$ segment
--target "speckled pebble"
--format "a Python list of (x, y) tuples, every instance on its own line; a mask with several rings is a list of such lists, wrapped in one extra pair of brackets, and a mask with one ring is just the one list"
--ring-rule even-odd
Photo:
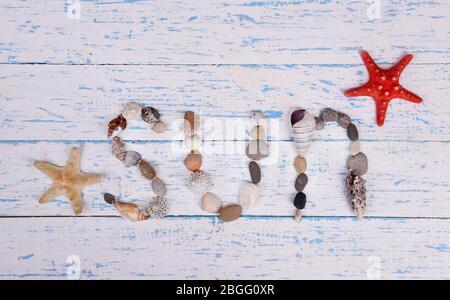
[(218, 196), (215, 194), (210, 192), (206, 192), (201, 198), (201, 206), (202, 210), (203, 210), (210, 213), (217, 213), (222, 207), (222, 203)]
[(338, 119), (338, 113), (334, 110), (330, 108), (326, 108), (321, 111), (320, 116), (324, 121), (325, 122), (336, 122)]
[(360, 152), (361, 152), (360, 144), (359, 141), (352, 141), (350, 144), (350, 151), (351, 155), (355, 155), (359, 153)]
[(228, 222), (233, 221), (239, 218), (242, 212), (242, 208), (240, 205), (236, 204), (234, 204), (220, 209), (219, 214), (220, 218), (225, 222)]
[(295, 183), (295, 189), (300, 192), (301, 191), (303, 191), (308, 182), (308, 176), (304, 173), (302, 173), (298, 175), (296, 180)]
[(255, 140), (263, 140), (265, 137), (265, 131), (263, 127), (259, 125), (258, 125), (254, 127), (253, 127), (251, 131), (250, 132), (250, 136)]
[(155, 179), (156, 175), (156, 171), (154, 167), (147, 161), (143, 159), (139, 162), (139, 169), (143, 177), (149, 180), (151, 180)]
[(138, 118), (141, 114), (142, 109), (141, 105), (135, 102), (127, 102), (123, 107), (122, 111), (122, 115), (126, 118)]
[(138, 152), (134, 151), (126, 151), (124, 160), (123, 161), (123, 162), (127, 167), (136, 166), (142, 158), (140, 154)]
[(201, 170), (191, 173), (187, 179), (187, 185), (188, 189), (195, 193), (199, 195), (202, 195), (209, 191), (212, 185), (210, 175), (207, 173)]
[(337, 122), (342, 128), (347, 129), (348, 127), (351, 123), (351, 119), (347, 114), (340, 112), (339, 111)]
[(306, 195), (302, 192), (298, 192), (295, 197), (294, 200), (294, 206), (298, 209), (304, 209), (304, 208), (306, 204)]
[(161, 197), (164, 197), (166, 193), (166, 189), (165, 185), (160, 178), (157, 178), (153, 180), (151, 186), (152, 184), (152, 189), (155, 194)]
[(257, 162), (253, 161), (252, 160), (249, 164), (249, 169), (252, 182), (252, 183), (257, 184), (260, 182), (261, 178), (261, 170)]
[(269, 148), (268, 144), (264, 141), (260, 140), (253, 140), (247, 145), (246, 150), (246, 155), (252, 160), (258, 161), (268, 156), (269, 154)]
[(347, 169), (349, 170), (353, 170), (357, 173), (356, 174), (360, 176), (365, 174), (367, 172), (368, 168), (368, 161), (367, 157), (364, 153), (360, 152), (358, 154), (354, 155), (350, 155), (347, 160)]
[(307, 167), (307, 163), (305, 158), (301, 156), (297, 156), (294, 161), (294, 166), (298, 174), (299, 173), (303, 173), (305, 172)]
[(315, 128), (315, 130), (320, 130), (324, 129), (324, 122), (322, 118), (320, 117), (314, 117), (316, 123)]
[(359, 139), (359, 134), (356, 126), (352, 123), (351, 122), (347, 128), (347, 134), (348, 138), (352, 141), (355, 141)]
[(142, 119), (146, 122), (152, 124), (153, 124), (157, 123), (160, 119), (160, 115), (158, 111), (154, 108), (150, 106), (142, 108), (141, 115)]

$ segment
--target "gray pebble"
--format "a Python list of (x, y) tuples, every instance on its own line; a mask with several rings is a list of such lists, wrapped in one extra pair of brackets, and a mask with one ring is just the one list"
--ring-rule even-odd
[(338, 115), (338, 119), (337, 121), (338, 125), (345, 129), (349, 128), (348, 127), (351, 123), (351, 119), (347, 114), (339, 112)]
[(251, 179), (253, 184), (257, 184), (260, 182), (261, 178), (261, 170), (259, 166), (255, 161), (251, 161), (249, 164), (249, 168)]
[(295, 182), (295, 189), (300, 192), (303, 191), (308, 182), (308, 176), (304, 173), (300, 173), (302, 174), (299, 174)]
[(161, 197), (164, 197), (166, 193), (166, 189), (164, 184), (161, 179), (157, 178), (152, 181), (152, 189), (155, 194)]
[(355, 141), (359, 139), (359, 134), (356, 126), (352, 123), (350, 123), (347, 128), (347, 134), (348, 138), (352, 141)]
[(350, 155), (347, 160), (347, 169), (349, 170), (353, 170), (357, 173), (356, 174), (360, 176), (365, 174), (367, 172), (368, 168), (368, 161), (367, 157), (364, 153), (360, 152), (358, 154), (354, 155)]
[(140, 154), (138, 152), (134, 151), (126, 151), (125, 156), (123, 162), (127, 167), (136, 166), (142, 158)]
[(338, 113), (334, 110), (330, 108), (326, 108), (321, 111), (320, 116), (323, 120), (325, 122), (336, 122), (338, 119)]
[(324, 122), (322, 118), (320, 117), (314, 117), (316, 123), (315, 130), (322, 130), (324, 127)]
[(246, 155), (252, 160), (258, 161), (268, 156), (269, 154), (269, 147), (267, 143), (262, 140), (253, 140), (247, 145), (246, 150)]

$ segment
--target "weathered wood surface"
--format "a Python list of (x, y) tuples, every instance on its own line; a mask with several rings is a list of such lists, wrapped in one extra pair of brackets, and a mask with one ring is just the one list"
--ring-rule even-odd
[[(318, 1), (268, 1), (199, 1), (193, 0), (173, 1), (134, 0), (104, 1), (44, 1), (40, 0), (26, 1), (3, 0), (0, 6), (0, 27), (2, 31), (2, 40), (0, 44), (0, 62), (17, 63), (29, 62), (67, 64), (210, 64), (227, 63), (240, 64), (267, 63), (271, 64), (314, 63), (359, 63), (358, 52), (362, 47), (381, 56), (387, 62), (395, 60), (397, 56), (405, 52), (418, 53), (420, 63), (449, 62), (448, 28), (450, 7), (447, 0), (427, 1)], [(79, 8), (68, 3), (81, 3)]]
[[(262, 108), (271, 118), (270, 138), (274, 140), (290, 140), (289, 113), (295, 107), (304, 106), (316, 114), (324, 107), (332, 107), (348, 113), (357, 125), (363, 140), (405, 140), (450, 141), (450, 131), (448, 102), (450, 71), (447, 64), (434, 65), (411, 65), (406, 69), (402, 82), (405, 86), (423, 97), (425, 102), (419, 105), (400, 100), (392, 101), (388, 110), (386, 123), (382, 129), (375, 125), (375, 103), (370, 97), (346, 98), (343, 94), (343, 90), (363, 83), (368, 77), (364, 66), (331, 65), (327, 66), (304, 66), (300, 65), (274, 66), (93, 66), (8, 65), (0, 67), (0, 77), (2, 81), (0, 112), (1, 116), (0, 139), (17, 140), (106, 140), (106, 127), (109, 120), (117, 116), (125, 102), (132, 101), (154, 106), (161, 112), (163, 119), (169, 126), (167, 133), (162, 135), (153, 134), (146, 123), (133, 119), (124, 135), (126, 139), (153, 140), (183, 139), (179, 134), (184, 111), (193, 109), (204, 116), (204, 140), (230, 140), (241, 139), (244, 134), (241, 130), (239, 136), (232, 134), (235, 128), (241, 128), (248, 120), (249, 111)], [(344, 132), (330, 128), (320, 134), (326, 140), (345, 139)]]
[(122, 219), (109, 217), (105, 218), (52, 218), (0, 219), (0, 242), (2, 249), (0, 264), (0, 278), (50, 279), (65, 279), (69, 267), (73, 266), (68, 258), (76, 254), (80, 261), (80, 279), (135, 278), (168, 279), (339, 279), (347, 278), (358, 279), (416, 279), (421, 278), (450, 279), (450, 248), (449, 241), (450, 231), (447, 220), (405, 219), (368, 219), (357, 221), (347, 218), (305, 218), (299, 227), (289, 219), (273, 217), (243, 218), (233, 223), (221, 224), (214, 218), (171, 218), (160, 221), (154, 220), (137, 224), (124, 223)]

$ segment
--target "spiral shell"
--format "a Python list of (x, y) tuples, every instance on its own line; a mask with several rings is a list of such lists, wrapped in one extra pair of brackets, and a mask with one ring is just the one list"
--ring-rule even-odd
[(312, 139), (316, 124), (314, 117), (309, 113), (303, 109), (295, 110), (291, 115), (291, 119), (292, 129), (294, 140), (294, 144), (297, 154), (303, 156), (305, 155), (310, 144)]
[(116, 136), (112, 140), (112, 152), (113, 156), (120, 160), (120, 161), (124, 161), (125, 160), (126, 152), (126, 147), (121, 138)]
[(131, 203), (118, 201), (114, 201), (113, 203), (117, 209), (124, 217), (133, 222), (135, 222), (148, 219), (150, 217), (149, 216), (145, 211), (141, 211), (138, 205)]

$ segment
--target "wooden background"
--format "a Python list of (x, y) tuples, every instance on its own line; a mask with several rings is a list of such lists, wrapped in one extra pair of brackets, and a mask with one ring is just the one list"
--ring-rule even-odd
[[(73, 254), (80, 259), (80, 279), (133, 278), (164, 279), (354, 279), (450, 278), (450, 220), (449, 153), (450, 7), (448, 1), (363, 1), (278, 1), (116, 0), (110, 1), (2, 0), (0, 8), (0, 279), (64, 279), (74, 265)], [(263, 163), (263, 194), (260, 206), (247, 212), (236, 222), (224, 224), (215, 216), (204, 213), (198, 206), (198, 198), (187, 191), (184, 182), (187, 172), (182, 164), (184, 152), (180, 150), (180, 119), (188, 108), (204, 116), (204, 169), (214, 176), (214, 190), (226, 202), (237, 202), (238, 186), (249, 178), (244, 151), (246, 135), (229, 133), (245, 124), (250, 110), (261, 109), (270, 116), (271, 157)], [(363, 150), (369, 158), (367, 217), (360, 221), (355, 219), (345, 199), (343, 184), (348, 144), (344, 131), (332, 124), (318, 134), (308, 156), (310, 182), (306, 190), (308, 201), (303, 222), (299, 225), (292, 220), (295, 171), (292, 166), (294, 153), (287, 121), (291, 108), (304, 106), (315, 114), (326, 105), (347, 112), (359, 127)], [(141, 204), (153, 196), (150, 187), (135, 169), (126, 169), (111, 156), (109, 142), (105, 136), (105, 126), (127, 100), (158, 107), (169, 127), (165, 135), (154, 135), (144, 122), (132, 121), (125, 135), (129, 147), (140, 152), (156, 165), (167, 185), (170, 217), (132, 224), (119, 216), (116, 210), (103, 202), (102, 193), (110, 192)], [(391, 103), (385, 127), (375, 126), (374, 102), (367, 97), (346, 99), (341, 91), (365, 82), (367, 75), (359, 57), (361, 49), (367, 49), (377, 62), (387, 67), (408, 52), (416, 55), (403, 74), (402, 84), (425, 99), (421, 106), (396, 99)], [(38, 205), (37, 200), (51, 182), (31, 165), (36, 158), (63, 165), (73, 145), (82, 146), (82, 170), (105, 173), (105, 180), (84, 190), (86, 206), (82, 216), (74, 217), (66, 198), (60, 198), (46, 205)]]

